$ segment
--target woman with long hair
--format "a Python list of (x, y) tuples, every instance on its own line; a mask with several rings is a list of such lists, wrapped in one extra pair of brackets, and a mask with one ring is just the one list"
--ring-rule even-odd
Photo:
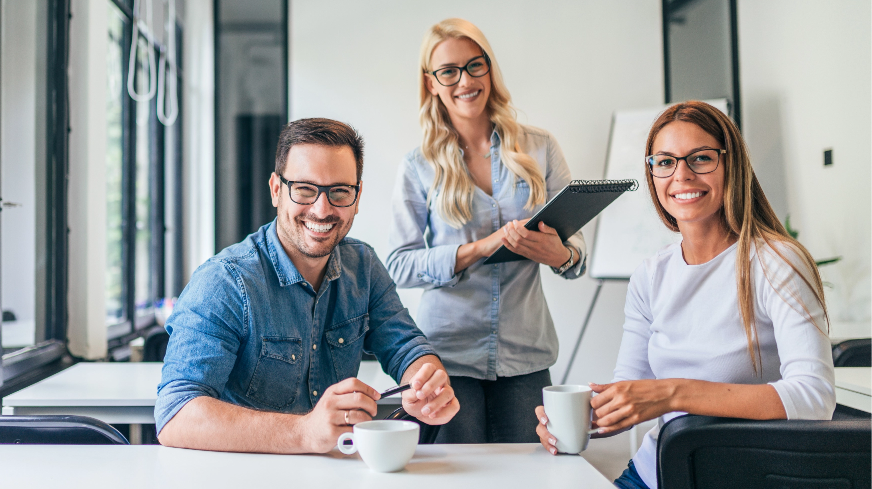
[[(429, 28), (422, 45), (419, 72), (422, 145), (405, 156), (395, 188), (387, 269), (399, 287), (424, 288), (416, 322), (437, 350), (450, 375), (452, 387), (463, 408), (453, 420), (439, 429), (438, 443), (535, 442), (538, 438), (528, 416), (541, 399), (541, 388), (551, 384), (549, 368), (556, 361), (558, 349), (557, 335), (542, 291), (539, 263), (549, 265), (555, 273), (570, 279), (582, 276), (587, 249), (580, 231), (563, 242), (554, 229), (542, 224), (535, 230), (526, 230), (523, 223), (572, 180), (561, 150), (550, 132), (519, 124), (494, 54), (480, 29), (463, 19), (447, 19)], [(482, 262), (502, 245), (528, 259), (487, 266)]]
[[(702, 102), (694, 101), (671, 106), (655, 121), (647, 139), (645, 164), (650, 198), (667, 228), (681, 233), (682, 242), (668, 246), (641, 264), (632, 275), (626, 300), (624, 332), (612, 384), (590, 384), (596, 395), (591, 402), (600, 437), (613, 435), (636, 424), (657, 418), (659, 424), (646, 434), (643, 444), (615, 485), (630, 488), (656, 487), (656, 440), (663, 423), (682, 413), (752, 419), (830, 419), (835, 407), (834, 374), (822, 282), (809, 252), (787, 233), (765, 197), (752, 168), (746, 146), (736, 125), (719, 110)], [(537, 428), (542, 444), (554, 454), (554, 437), (546, 430), (544, 409), (535, 410), (540, 422)]]

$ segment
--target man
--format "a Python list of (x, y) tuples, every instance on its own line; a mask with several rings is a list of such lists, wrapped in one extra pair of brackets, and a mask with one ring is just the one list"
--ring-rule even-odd
[(289, 123), (280, 134), (275, 171), (269, 181), (273, 205), (278, 209), (276, 220), (207, 261), (194, 274), (166, 325), (170, 335), (155, 412), (159, 440), (163, 445), (210, 450), (286, 453), (318, 453), (331, 451), (341, 433), (350, 431), (353, 424), (371, 419), (376, 413), (377, 391), (355, 378), (363, 350), (373, 352), (387, 372), (395, 379), (413, 386), (402, 395), (405, 410), (427, 424), (445, 424), (460, 409), (442, 364), (399, 300), (392, 280), (370, 246), (346, 236), (359, 209), (364, 142), (348, 125), (325, 119), (305, 119)]

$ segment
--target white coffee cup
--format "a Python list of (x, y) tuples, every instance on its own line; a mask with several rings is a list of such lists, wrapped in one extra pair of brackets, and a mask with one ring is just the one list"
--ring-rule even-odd
[[(416, 423), (403, 420), (378, 420), (358, 423), (354, 425), (353, 432), (343, 433), (338, 439), (338, 449), (345, 454), (351, 454), (359, 451), (362, 459), (371, 469), (380, 472), (393, 472), (403, 469), (413, 456), (418, 443), (420, 426)], [(352, 445), (344, 445), (345, 440), (352, 440)]]
[(589, 433), (591, 424), (590, 402), (592, 394), (590, 387), (578, 385), (557, 385), (543, 388), (543, 400), (545, 413), (548, 419), (547, 429), (556, 439), (556, 449), (562, 453), (577, 454), (586, 449), (590, 437)]

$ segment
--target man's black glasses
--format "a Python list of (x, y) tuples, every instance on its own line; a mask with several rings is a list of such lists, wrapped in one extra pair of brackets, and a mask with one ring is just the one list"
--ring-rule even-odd
[(290, 199), (294, 202), (301, 205), (310, 205), (314, 204), (322, 193), (326, 194), (328, 200), (330, 204), (336, 207), (348, 207), (354, 204), (358, 196), (360, 184), (354, 185), (342, 185), (322, 186), (306, 182), (290, 181), (279, 175), (280, 180), (288, 186)]

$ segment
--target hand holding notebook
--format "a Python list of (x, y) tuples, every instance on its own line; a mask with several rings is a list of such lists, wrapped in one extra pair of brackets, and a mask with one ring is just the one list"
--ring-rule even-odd
[[(526, 223), (525, 228), (531, 230), (538, 230), (538, 222), (543, 222), (556, 230), (562, 241), (566, 240), (621, 195), (624, 191), (635, 191), (638, 187), (638, 182), (634, 180), (611, 180), (593, 181), (575, 180), (568, 185), (550, 201)], [(490, 264), (527, 259), (502, 246), (485, 260), (484, 264)]]

